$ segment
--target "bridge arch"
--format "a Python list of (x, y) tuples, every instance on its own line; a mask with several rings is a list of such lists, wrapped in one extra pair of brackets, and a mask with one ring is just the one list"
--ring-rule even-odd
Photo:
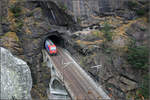
[(50, 93), (53, 95), (58, 96), (56, 95), (63, 96), (67, 96), (68, 98), (69, 95), (66, 89), (65, 90), (65, 85), (64, 87), (63, 82), (62, 82), (57, 78), (59, 77), (53, 77), (51, 80), (50, 85), (49, 83), (50, 87), (49, 85), (50, 89)]
[(53, 79), (52, 81), (51, 88), (55, 90), (65, 90), (64, 85), (63, 87), (62, 82), (57, 79)]

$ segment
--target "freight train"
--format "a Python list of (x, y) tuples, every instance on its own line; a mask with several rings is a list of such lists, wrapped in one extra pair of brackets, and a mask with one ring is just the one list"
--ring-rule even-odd
[(52, 55), (57, 55), (57, 50), (56, 46), (51, 40), (47, 39), (45, 43), (45, 47), (49, 54)]

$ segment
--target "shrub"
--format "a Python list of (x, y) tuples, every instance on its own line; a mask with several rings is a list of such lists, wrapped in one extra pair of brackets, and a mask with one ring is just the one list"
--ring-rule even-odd
[(104, 51), (105, 53), (110, 54), (112, 54), (110, 53), (114, 50), (111, 48), (106, 48)]
[(143, 8), (136, 10), (136, 14), (140, 16), (144, 15), (146, 12), (147, 11)]
[(81, 23), (81, 20), (78, 16), (77, 19), (77, 23)]
[(23, 22), (21, 21), (17, 23), (17, 28), (21, 29), (23, 25)]
[(68, 10), (67, 9), (67, 6), (64, 4), (60, 4), (60, 8), (64, 11)]
[(99, 37), (100, 39), (101, 35), (101, 32), (99, 30), (95, 30), (91, 32), (94, 37)]
[(149, 76), (147, 75), (148, 76), (144, 76), (144, 78), (141, 84), (139, 93), (146, 98), (150, 97), (149, 96), (149, 87), (148, 89), (149, 85)]
[(140, 99), (142, 95), (145, 99), (146, 100), (148, 100), (149, 96), (149, 81), (150, 79), (148, 75), (144, 75), (142, 82), (141, 81), (140, 86), (138, 90), (137, 91), (136, 95), (136, 99)]
[(132, 46), (129, 46), (127, 52), (127, 60), (129, 63), (130, 64), (135, 68), (142, 69), (148, 68), (148, 56), (149, 52), (148, 54), (148, 48), (144, 46), (134, 46), (136, 47)]
[(20, 19), (16, 19), (15, 21), (17, 30), (15, 31), (20, 31), (18, 30), (22, 29), (23, 25), (23, 21)]
[(129, 1), (128, 0), (127, 5), (130, 9), (132, 9), (138, 6), (137, 2), (133, 1)]
[(106, 21), (104, 24), (104, 26), (102, 30), (103, 34), (104, 32), (104, 37), (105, 37), (107, 41), (111, 41), (112, 40), (112, 36), (111, 27)]
[(130, 9), (135, 11), (137, 15), (141, 16), (145, 14), (146, 14), (147, 10), (146, 8), (142, 8), (136, 1), (128, 1), (128, 4), (127, 4)]
[(28, 13), (27, 17), (29, 17), (33, 16), (33, 14), (35, 13), (31, 12), (29, 13)]
[(21, 16), (21, 7), (19, 6), (16, 5), (18, 4), (15, 4), (10, 7), (10, 11), (14, 14), (14, 17), (18, 17)]

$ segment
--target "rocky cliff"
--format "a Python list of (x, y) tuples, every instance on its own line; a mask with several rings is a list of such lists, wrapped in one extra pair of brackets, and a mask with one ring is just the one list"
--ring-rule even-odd
[(32, 87), (32, 81), (31, 72), (29, 67), (26, 62), (25, 62), (22, 60), (18, 58), (13, 56), (10, 51), (7, 50), (1, 47), (0, 46), (1, 57), (0, 55), (1, 75), (1, 97), (0, 99), (26, 99), (30, 100), (32, 99), (31, 96), (30, 92)]
[(104, 87), (107, 91), (110, 97), (115, 100), (128, 100), (132, 98), (138, 99), (147, 98), (148, 98), (148, 89), (147, 89), (143, 87), (148, 87), (148, 82), (149, 78), (148, 73), (148, 54), (149, 56), (148, 47), (148, 24), (144, 17), (129, 21), (124, 22), (122, 18), (110, 17), (105, 17), (104, 21), (97, 24), (92, 27), (75, 32), (73, 36), (72, 41), (76, 41), (73, 45), (73, 49), (69, 48), (72, 54), (77, 60), (80, 64), (93, 79)]
[[(20, 2), (19, 0), (1, 0), (2, 9), (1, 13), (2, 17), (1, 23), (0, 42), (0, 46), (4, 47), (10, 50), (12, 54), (17, 56), (27, 62), (31, 70), (32, 77), (33, 81), (33, 86), (31, 91), (32, 99), (37, 99), (44, 100), (48, 98), (46, 92), (50, 78), (50, 71), (48, 67), (47, 68), (43, 62), (42, 64), (42, 55), (41, 50), (44, 49), (44, 40), (51, 35), (55, 35), (61, 37), (56, 40), (62, 43), (62, 39), (69, 42), (65, 42), (65, 48), (68, 49), (86, 71), (98, 84), (102, 84), (105, 89), (112, 99), (120, 99), (122, 100), (134, 98), (137, 99), (147, 98), (147, 90), (145, 90), (147, 80), (148, 79), (144, 80), (147, 75), (148, 71), (146, 66), (147, 62), (147, 56), (148, 32), (148, 0), (95, 0), (91, 2), (93, 0), (41, 0), (38, 2), (40, 0), (24, 0)], [(146, 59), (142, 61), (138, 59), (136, 60), (132, 60), (137, 58), (136, 54), (141, 59)], [(90, 68), (97, 65), (101, 65), (101, 68)], [(135, 47), (137, 49), (132, 49)], [(61, 36), (64, 34), (64, 37)], [(138, 66), (138, 68), (134, 66)]]
[[(60, 32), (65, 32), (67, 28), (68, 28), (74, 24), (70, 23), (74, 23), (69, 15), (66, 14), (52, 2), (48, 2), (48, 4), (52, 9), (48, 8), (47, 5), (44, 4), (40, 2), (28, 1), (30, 2), (25, 1), (9, 0), (2, 0), (2, 7), (3, 5), (2, 14), (2, 18), (1, 23), (2, 29), (2, 33), (0, 33), (0, 46), (8, 49), (15, 55), (27, 62), (27, 63), (30, 67), (33, 81), (33, 85), (31, 93), (33, 99), (37, 99), (38, 98), (43, 99), (47, 98), (47, 94), (46, 90), (47, 90), (50, 78), (50, 69), (43, 64), (42, 63), (42, 55), (41, 51), (44, 47), (44, 42), (46, 38), (47, 37), (51, 35), (59, 35)], [(56, 19), (54, 20), (53, 18), (54, 14)], [(65, 20), (60, 20), (59, 17), (60, 17)], [(52, 14), (50, 10), (54, 10)], [(43, 5), (45, 5), (44, 9)]]
[(74, 19), (78, 22), (80, 22), (88, 24), (93, 24), (93, 20), (95, 24), (96, 21), (97, 23), (98, 17), (99, 16), (119, 16), (125, 18), (123, 19), (127, 19), (131, 20), (136, 18), (140, 15), (142, 15), (145, 13), (143, 12), (148, 12), (148, 0), (93, 0), (95, 1), (89, 0), (50, 0), (56, 2), (59, 7), (63, 9), (70, 14), (74, 16)]

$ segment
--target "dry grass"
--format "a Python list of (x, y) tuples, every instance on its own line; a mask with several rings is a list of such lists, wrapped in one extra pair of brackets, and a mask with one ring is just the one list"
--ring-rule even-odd
[[(11, 11), (10, 7), (8, 10), (8, 14), (7, 19), (10, 23), (10, 26), (9, 26), (11, 30), (12, 31), (16, 31), (18, 27), (19, 29), (22, 23), (23, 26), (22, 20), (18, 20), (18, 18), (13, 17), (16, 15)], [(22, 14), (22, 9), (20, 13)], [(15, 2), (14, 0), (13, 2)]]
[(97, 37), (103, 38), (103, 33), (101, 31), (97, 30), (93, 30), (92, 29), (91, 34)]
[[(40, 100), (47, 100), (48, 97), (47, 96), (43, 96), (43, 94), (42, 94), (44, 90), (43, 89), (43, 84), (37, 84), (39, 85), (34, 85), (34, 89), (33, 87), (31, 91), (33, 95), (34, 93), (35, 94), (37, 98), (38, 96)], [(34, 100), (34, 98), (32, 99)], [(41, 88), (41, 86), (42, 86), (42, 87)], [(47, 94), (46, 93), (46, 95), (47, 95)], [(35, 96), (33, 96), (33, 97), (34, 97)]]
[(128, 50), (128, 46), (127, 45), (130, 39), (126, 34), (126, 31), (132, 24), (140, 21), (143, 26), (144, 27), (147, 20), (147, 18), (145, 17), (141, 17), (143, 18), (139, 18), (134, 20), (128, 21), (128, 23), (127, 24), (123, 24), (119, 27), (114, 30), (115, 34), (113, 37), (113, 41), (115, 41), (119, 38), (123, 38), (121, 39), (125, 42), (124, 45), (117, 45), (113, 44), (112, 47), (112, 48), (117, 49), (120, 51), (123, 51), (124, 52)]
[(23, 14), (25, 14), (29, 12), (32, 12), (27, 8), (22, 7), (23, 10), (22, 11)]
[(16, 28), (15, 25), (15, 17), (14, 19), (13, 14), (10, 10), (9, 8), (8, 10), (8, 14), (7, 18), (10, 23), (10, 29), (13, 30)]
[(10, 4), (14, 4), (18, 1), (16, 0), (10, 0), (9, 3)]
[(122, 23), (122, 18), (118, 16), (115, 17), (109, 16), (102, 19), (104, 20), (99, 23), (102, 25), (106, 22), (107, 22), (112, 25), (114, 25)]
[(15, 32), (8, 32), (6, 33), (2, 36), (0, 36), (0, 39), (3, 39), (1, 41), (3, 46), (7, 47), (8, 48), (12, 48), (18, 44), (15, 42), (19, 42), (19, 39)]
[(7, 33), (2, 37), (6, 37), (11, 38), (17, 41), (19, 41), (19, 39), (15, 32), (9, 32)]
[[(112, 39), (114, 41), (118, 41), (118, 42), (116, 45), (115, 43), (113, 44), (112, 42), (111, 46), (112, 44), (112, 48), (117, 49), (124, 52), (125, 50), (126, 52), (127, 48), (128, 41), (131, 39), (127, 36), (126, 31), (132, 24), (140, 21), (140, 22), (143, 26), (144, 28), (145, 26), (146, 21), (147, 23), (147, 19), (146, 17), (138, 18), (134, 20), (127, 21), (127, 23), (124, 23), (122, 18), (120, 17), (106, 17), (105, 20), (100, 22), (101, 26), (102, 25), (106, 22), (109, 22), (107, 23), (111, 26), (116, 26), (116, 28), (114, 29), (112, 29), (113, 34)], [(92, 34), (94, 36), (101, 38), (102, 40), (91, 41), (87, 41), (77, 40), (76, 43), (86, 45), (93, 45), (103, 43), (105, 40), (106, 42), (106, 40), (103, 35), (105, 34), (101, 31), (97, 30), (90, 30), (88, 31), (83, 31), (79, 32), (79, 33), (87, 35)], [(119, 43), (119, 38), (121, 39)]]
[(33, 11), (33, 12), (37, 12), (38, 11), (42, 12), (42, 10), (39, 6), (37, 9), (36, 7)]
[(97, 40), (92, 42), (88, 41), (77, 40), (76, 43), (81, 44), (88, 45), (92, 45), (99, 44), (103, 42), (103, 40)]
[(25, 30), (26, 34), (32, 34), (32, 33), (28, 27), (26, 27)]
[(125, 33), (126, 29), (130, 27), (133, 23), (135, 23), (139, 21), (142, 21), (142, 19), (145, 23), (147, 19), (144, 17), (140, 18), (134, 20), (128, 21), (129, 23), (128, 24), (124, 24), (116, 29), (115, 31), (114, 29), (115, 33), (118, 33), (115, 35), (120, 35), (126, 37)]

